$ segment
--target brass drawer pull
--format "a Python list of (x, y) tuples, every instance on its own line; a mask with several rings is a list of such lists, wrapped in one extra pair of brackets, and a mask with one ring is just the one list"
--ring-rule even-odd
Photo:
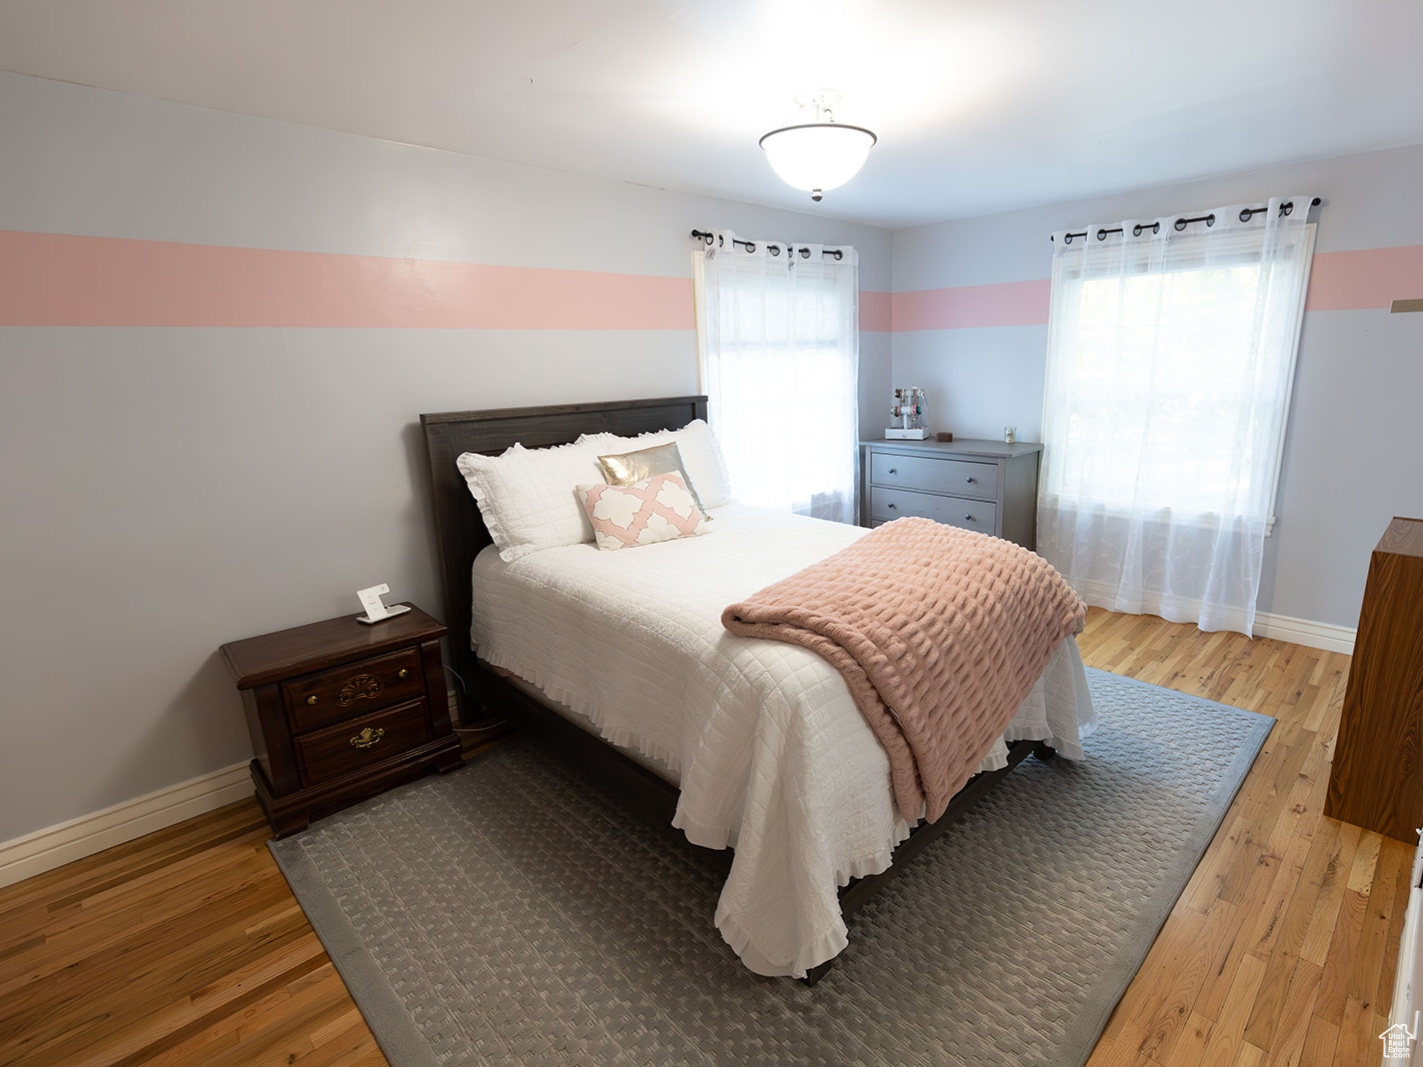
[(361, 749), (369, 749), (379, 742), (383, 737), (385, 732), (383, 728), (376, 728), (366, 727), (356, 736), (349, 739), (350, 746)]
[(407, 677), (409, 673), (408, 669), (402, 667), (398, 672), (397, 678), (403, 679)]
[(307, 698), (306, 704), (311, 705), (316, 705), (318, 702), (318, 698), (316, 695), (312, 695)]

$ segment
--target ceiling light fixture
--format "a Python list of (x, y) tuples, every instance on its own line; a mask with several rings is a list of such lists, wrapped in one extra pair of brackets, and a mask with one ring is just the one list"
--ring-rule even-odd
[(825, 191), (843, 185), (858, 173), (877, 139), (874, 133), (862, 127), (837, 123), (830, 107), (841, 99), (839, 93), (832, 90), (820, 90), (813, 93), (797, 95), (796, 101), (807, 115), (813, 107), (814, 120), (772, 130), (763, 136), (759, 143), (776, 173), (791, 186), (810, 192), (813, 201), (820, 202)]

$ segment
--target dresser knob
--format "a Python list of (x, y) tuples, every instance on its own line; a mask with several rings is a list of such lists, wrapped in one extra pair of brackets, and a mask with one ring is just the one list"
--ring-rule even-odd
[(403, 679), (407, 677), (409, 673), (408, 669), (403, 668), (398, 671), (398, 678)]
[(974, 482), (974, 478), (971, 476), (967, 476), (966, 478), (966, 482), (970, 484)]
[(897, 509), (897, 504), (891, 502), (886, 505), (888, 509), (893, 510)]
[(964, 516), (964, 520), (969, 521), (973, 521), (973, 516), (966, 513)]
[(887, 473), (892, 475), (897, 473), (897, 468), (889, 468)]
[(318, 702), (318, 698), (316, 695), (312, 695), (307, 698), (307, 705), (316, 705)]

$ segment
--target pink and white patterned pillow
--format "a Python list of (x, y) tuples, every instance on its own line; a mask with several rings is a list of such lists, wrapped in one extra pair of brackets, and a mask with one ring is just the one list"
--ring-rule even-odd
[(666, 472), (628, 486), (593, 484), (577, 486), (577, 493), (591, 522), (598, 549), (611, 550), (651, 544), (704, 533), (707, 528), (707, 518), (696, 504), (680, 474)]

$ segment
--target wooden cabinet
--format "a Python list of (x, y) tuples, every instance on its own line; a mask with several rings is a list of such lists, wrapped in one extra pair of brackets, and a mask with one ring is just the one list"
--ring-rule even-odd
[(242, 695), (256, 756), (250, 767), (258, 799), (279, 836), (308, 826), (309, 820), (432, 770), (445, 771), (461, 766), (461, 746), (450, 722), (439, 643), (447, 628), (413, 606), (410, 612), (368, 626), (352, 615), (226, 644), (220, 651)]
[(919, 516), (1011, 540), (1030, 549), (1035, 549), (1037, 483), (1041, 444), (966, 440), (944, 443), (933, 441), (864, 441), (862, 448), (861, 525), (876, 526), (901, 516)]
[(1415, 829), (1423, 825), (1423, 520), (1395, 517), (1372, 553), (1332, 767), (1324, 814), (1412, 844), (1418, 841)]

